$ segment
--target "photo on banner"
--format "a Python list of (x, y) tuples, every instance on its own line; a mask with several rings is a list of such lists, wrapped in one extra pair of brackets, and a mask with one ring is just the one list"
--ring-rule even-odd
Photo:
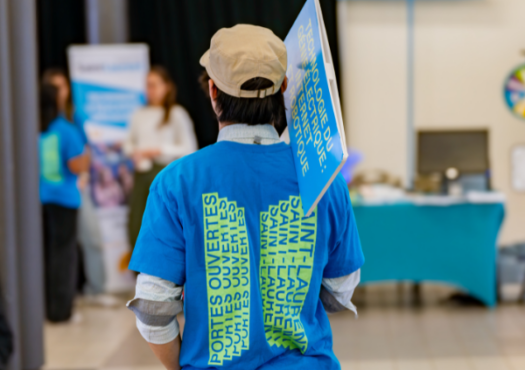
[(127, 216), (128, 212), (127, 201), (133, 186), (132, 165), (131, 161), (125, 157), (122, 151), (122, 143), (127, 135), (128, 125), (131, 116), (134, 111), (145, 104), (145, 82), (149, 67), (149, 50), (146, 44), (116, 44), (114, 45), (93, 45), (71, 46), (68, 50), (69, 66), (72, 84), (72, 91), (75, 108), (75, 120), (84, 127), (91, 147), (92, 163), (90, 173), (90, 191), (97, 210), (103, 243), (105, 268), (107, 277), (106, 290), (110, 292), (116, 292), (128, 290), (134, 286), (134, 275), (126, 269), (130, 250), (127, 233)]

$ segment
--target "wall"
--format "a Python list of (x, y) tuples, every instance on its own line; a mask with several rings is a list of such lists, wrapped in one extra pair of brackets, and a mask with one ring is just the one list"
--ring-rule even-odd
[[(522, 52), (525, 48), (525, 23), (520, 15), (525, 13), (525, 0), (481, 0), (447, 1), (436, 0), (432, 1), (417, 1), (415, 39), (415, 128), (489, 128), (491, 134), (490, 157), (493, 173), (493, 186), (507, 195), (506, 219), (500, 238), (500, 244), (525, 240), (525, 193), (514, 192), (511, 187), (510, 151), (514, 145), (525, 142), (525, 122), (514, 117), (505, 106), (502, 94), (504, 80), (514, 67), (525, 62)], [(406, 58), (407, 50), (406, 5), (404, 1), (342, 1), (338, 4), (342, 69), (343, 109), (349, 145), (364, 152), (365, 159), (360, 168), (380, 168), (404, 178), (407, 170), (406, 147)]]
[(127, 17), (128, 13), (128, 4), (127, 0), (85, 0), (87, 20), (87, 41), (91, 44), (120, 43), (125, 43), (129, 40), (128, 33), (128, 21)]

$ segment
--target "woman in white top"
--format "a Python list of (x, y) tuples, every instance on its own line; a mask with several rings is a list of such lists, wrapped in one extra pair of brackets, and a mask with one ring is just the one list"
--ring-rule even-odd
[(141, 226), (142, 218), (151, 184), (158, 173), (167, 165), (173, 161), (197, 150), (197, 143), (191, 118), (185, 109), (181, 106), (176, 104), (176, 87), (165, 68), (158, 66), (153, 66), (148, 75), (146, 83), (146, 94), (148, 105), (136, 111), (131, 118), (129, 134), (124, 144), (124, 153), (132, 158), (135, 166), (134, 187), (130, 199), (130, 210), (128, 224), (128, 229), (130, 245), (134, 247)]

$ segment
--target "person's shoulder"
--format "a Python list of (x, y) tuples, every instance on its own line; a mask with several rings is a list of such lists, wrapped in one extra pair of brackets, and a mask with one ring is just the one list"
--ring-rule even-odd
[(214, 143), (185, 156), (171, 163), (167, 168), (173, 168), (174, 170), (183, 171), (187, 170), (190, 167), (200, 166), (202, 167), (211, 162), (220, 162), (220, 153), (224, 152), (224, 148), (218, 143)]
[(183, 106), (179, 104), (174, 104), (170, 109), (171, 112), (174, 113), (180, 114), (183, 113), (183, 114), (186, 113), (187, 115), (187, 111)]
[(74, 135), (78, 134), (78, 129), (74, 123), (69, 121), (64, 117), (62, 116), (58, 116), (50, 125), (51, 129), (55, 130), (68, 135)]
[(220, 146), (215, 143), (174, 161), (164, 168), (157, 176), (159, 182), (168, 181), (171, 183), (181, 177), (187, 176), (191, 173), (194, 173), (197, 168), (205, 168), (213, 162), (217, 162), (220, 161), (220, 154), (221, 150)]
[(60, 145), (64, 148), (83, 148), (84, 144), (83, 136), (77, 126), (63, 117), (59, 116), (50, 124), (49, 128), (46, 133), (49, 134), (55, 134), (59, 139)]
[(343, 176), (339, 173), (335, 178), (331, 185), (329, 187), (326, 193), (323, 197), (323, 200), (326, 200), (331, 206), (336, 207), (349, 203), (349, 190), (346, 181)]
[(154, 110), (153, 108), (146, 105), (147, 106), (142, 106), (137, 108), (133, 111), (131, 115), (132, 119), (142, 118), (151, 115)]
[(348, 186), (344, 178), (341, 174), (342, 173), (338, 173), (335, 177), (333, 181), (327, 190), (327, 194), (339, 196), (346, 192), (348, 192)]
[(170, 116), (176, 119), (179, 118), (183, 119), (188, 118), (190, 118), (190, 116), (188, 112), (182, 105), (178, 104), (175, 105), (170, 108)]

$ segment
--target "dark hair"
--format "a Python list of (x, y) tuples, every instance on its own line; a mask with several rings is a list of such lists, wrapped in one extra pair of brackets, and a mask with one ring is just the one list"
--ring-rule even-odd
[[(70, 84), (69, 78), (65, 70), (57, 67), (46, 69), (42, 76), (41, 84), (52, 84), (52, 79), (55, 77), (60, 76), (64, 77), (68, 84)], [(73, 106), (71, 89), (68, 97), (66, 103), (65, 111), (60, 113), (63, 113), (69, 121), (73, 121), (74, 108)]]
[(169, 122), (171, 108), (177, 104), (176, 97), (177, 99), (177, 88), (170, 75), (167, 69), (159, 65), (155, 65), (150, 69), (149, 73), (153, 73), (157, 75), (162, 79), (164, 83), (168, 85), (168, 91), (165, 96), (162, 104), (164, 111), (163, 118), (161, 123), (161, 127)]
[[(280, 134), (286, 125), (285, 120), (285, 107), (283, 94), (280, 90), (275, 94), (262, 98), (240, 98), (229, 95), (217, 88), (217, 96), (215, 101), (218, 112), (217, 115), (219, 122), (244, 123), (250, 125), (265, 124), (272, 123)], [(260, 77), (256, 77), (245, 82), (240, 88), (244, 90), (259, 90), (268, 88), (274, 86), (270, 80)], [(211, 79), (205, 70), (199, 79), (202, 88), (209, 98), (209, 94), (208, 81)]]
[(57, 118), (59, 114), (57, 97), (58, 95), (58, 89), (54, 85), (50, 84), (42, 84), (40, 90), (40, 132), (45, 132), (48, 128), (51, 122)]

